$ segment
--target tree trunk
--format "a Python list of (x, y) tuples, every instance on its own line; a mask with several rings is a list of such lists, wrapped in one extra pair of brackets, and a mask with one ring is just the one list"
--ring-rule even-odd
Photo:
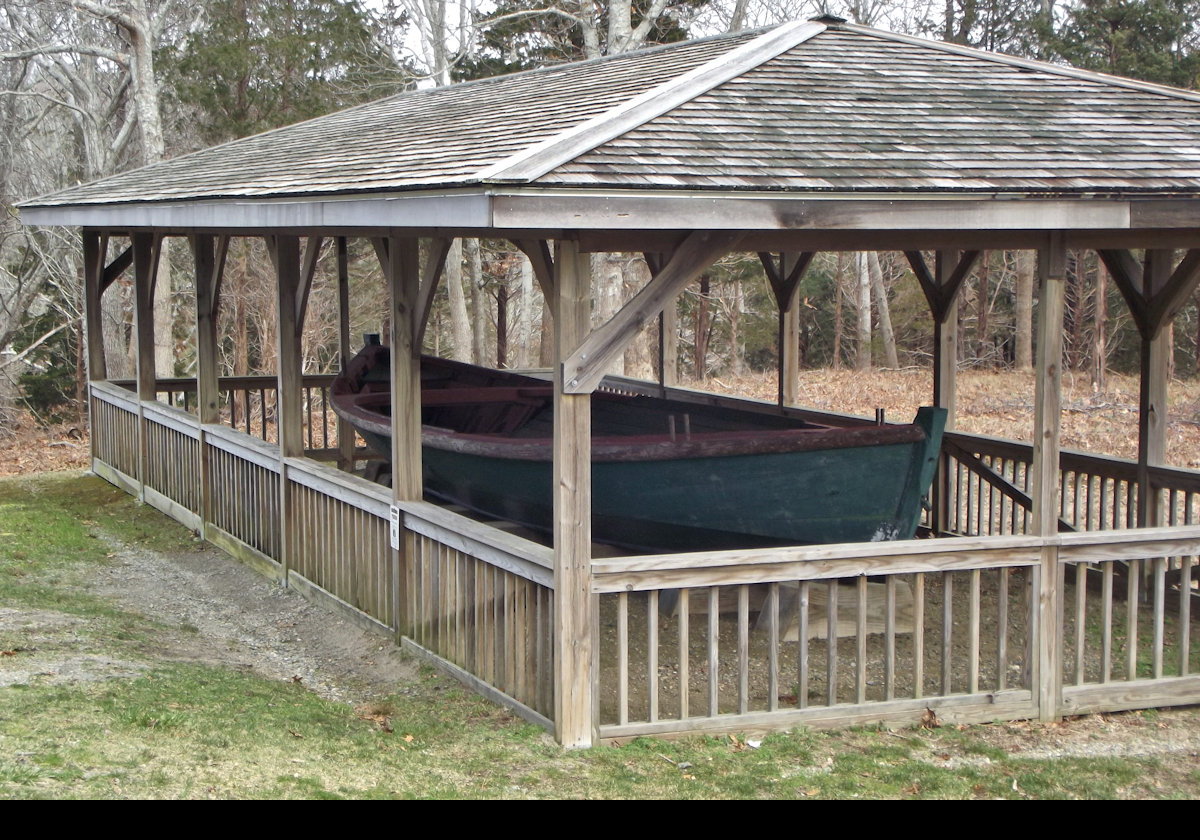
[(534, 281), (532, 265), (524, 254), (517, 253), (515, 265), (515, 284), (518, 290), (516, 303), (517, 343), (515, 365), (522, 369), (530, 367), (533, 338)]
[(497, 343), (496, 368), (503, 369), (508, 367), (507, 357), (508, 353), (508, 329), (507, 325), (508, 309), (508, 286), (502, 282), (497, 288), (497, 317), (496, 321)]
[(485, 366), (488, 362), (487, 344), (489, 312), (488, 299), (483, 290), (482, 264), (479, 239), (474, 238), (463, 239), (463, 247), (466, 258), (469, 279), (472, 316), (472, 343), (471, 360), (473, 364)]
[(1031, 370), (1033, 366), (1032, 331), (1034, 285), (1036, 260), (1034, 251), (1022, 250), (1017, 253), (1014, 350), (1014, 362), (1017, 370)]
[(857, 321), (856, 370), (863, 371), (868, 370), (872, 367), (871, 350), (871, 288), (867, 254), (859, 251), (855, 257), (855, 265), (858, 291), (856, 311)]
[(833, 370), (837, 371), (841, 369), (841, 351), (844, 335), (843, 294), (844, 252), (838, 252), (835, 280), (835, 302), (832, 365)]
[(890, 310), (887, 293), (877, 252), (868, 252), (868, 267), (876, 301), (876, 310), (878, 314), (881, 333), (884, 343), (886, 366), (894, 370), (899, 368), (899, 363), (896, 342), (890, 315)]
[(1093, 389), (1098, 392), (1104, 392), (1107, 386), (1106, 375), (1107, 347), (1107, 289), (1108, 273), (1103, 261), (1098, 260), (1094, 296), (1094, 316), (1095, 324), (1093, 334), (1092, 363), (1092, 379)]
[(709, 304), (710, 278), (706, 272), (699, 279), (699, 293), (696, 306), (693, 348), (693, 372), (697, 380), (702, 382), (707, 380), (707, 366), (708, 344), (710, 332)]
[(448, 295), (452, 345), (451, 352), (451, 359), (466, 362), (472, 359), (471, 331), (463, 285), (463, 274), (462, 269), (463, 245), (461, 239), (455, 238), (447, 255), (444, 269), (445, 281)]
[(981, 252), (977, 277), (976, 353), (977, 360), (984, 360), (990, 353), (990, 346), (988, 336), (989, 325), (988, 320), (990, 305), (990, 252), (986, 251)]

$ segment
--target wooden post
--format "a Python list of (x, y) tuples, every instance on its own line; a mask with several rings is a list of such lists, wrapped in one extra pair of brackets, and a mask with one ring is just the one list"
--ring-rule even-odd
[[(1162, 524), (1161, 504), (1150, 480), (1150, 467), (1164, 465), (1166, 457), (1167, 409), (1170, 343), (1167, 322), (1147, 323), (1141, 335), (1138, 431), (1138, 476), (1137, 517), (1138, 527), (1154, 527)], [(1142, 277), (1142, 294), (1146, 300), (1155, 300), (1171, 276), (1174, 252), (1170, 250), (1156, 249), (1146, 251)]]
[(205, 425), (219, 423), (219, 380), (217, 342), (217, 316), (219, 308), (220, 283), (228, 237), (222, 237), (219, 250), (215, 248), (216, 238), (211, 235), (201, 234), (192, 237), (195, 276), (197, 333), (197, 399), (200, 499), (198, 511), (201, 537), (206, 539), (208, 524), (211, 520), (212, 495), (211, 478), (211, 460), (206, 439)]
[[(678, 348), (679, 338), (678, 299), (674, 298), (666, 303), (658, 318), (658, 342), (659, 384), (665, 395), (666, 389), (674, 387), (678, 384)], [(669, 258), (670, 254), (658, 252), (647, 252), (643, 255), (652, 279), (662, 270)]]
[(291, 531), (294, 525), (290, 503), (291, 495), (286, 459), (303, 455), (301, 340), (302, 326), (297, 317), (301, 273), (299, 236), (291, 235), (278, 235), (268, 238), (268, 246), (273, 256), (277, 281), (277, 309), (278, 317), (276, 419), (279, 451), (280, 541), (281, 582), (287, 586), (295, 535)]
[(134, 314), (137, 350), (136, 359), (136, 388), (139, 402), (138, 422), (139, 472), (137, 477), (140, 501), (145, 501), (145, 484), (148, 468), (147, 429), (143, 402), (156, 400), (156, 381), (154, 335), (154, 313), (153, 308), (157, 261), (159, 250), (155, 235), (148, 233), (136, 233), (131, 236), (135, 277), (135, 310)]
[[(392, 433), (391, 465), (393, 498), (395, 502), (418, 501), (422, 498), (420, 388), (420, 345), (417, 339), (419, 326), (416, 322), (420, 311), (420, 268), (418, 239), (391, 235), (387, 242), (387, 276), (390, 292), (391, 395)], [(396, 624), (397, 644), (404, 632), (408, 617), (401, 615), (407, 603), (408, 566), (415, 556), (415, 535), (403, 529), (401, 549), (393, 551), (393, 608)]]
[(91, 231), (84, 231), (83, 236), (84, 265), (83, 270), (85, 335), (86, 345), (87, 373), (89, 386), (85, 391), (88, 414), (90, 450), (89, 469), (93, 469), (97, 454), (97, 441), (98, 437), (92, 410), (90, 383), (107, 379), (103, 342), (102, 315), (101, 301), (103, 289), (102, 284), (107, 246), (107, 237)]
[(780, 364), (778, 398), (780, 405), (796, 405), (799, 400), (799, 339), (800, 333), (799, 302), (799, 284), (792, 289), (786, 308), (779, 315)]
[(675, 387), (678, 383), (678, 338), (679, 332), (678, 309), (678, 299), (668, 302), (659, 318), (659, 359), (660, 363), (659, 378), (659, 384), (663, 389)]
[[(1066, 254), (1061, 234), (1055, 232), (1038, 254), (1039, 288), (1039, 307), (1037, 327), (1035, 421), (1032, 471), (1033, 530), (1036, 535), (1045, 538), (1055, 537), (1058, 531), (1059, 452), (1061, 401), (1062, 325), (1065, 301)], [(1060, 580), (1057, 545), (1047, 544), (1042, 547), (1037, 589), (1037, 615), (1034, 627), (1034, 683), (1041, 720), (1059, 720), (1061, 704)]]
[(563, 360), (576, 350), (587, 334), (590, 312), (590, 261), (574, 242), (559, 240), (555, 262), (555, 303), (556, 345), (554, 431), (554, 502), (555, 600), (554, 671), (556, 679), (555, 714), (556, 738), (567, 747), (590, 747), (596, 738), (596, 641), (598, 634), (596, 598), (591, 592), (591, 475), (590, 444), (591, 440), (590, 393), (565, 394)]
[[(958, 311), (956, 294), (946, 295), (951, 269), (954, 265), (953, 256), (950, 252), (940, 251), (936, 253), (933, 281), (940, 295), (939, 305), (934, 312), (933, 405), (947, 410), (946, 431), (953, 430), (956, 408), (956, 392)], [(945, 533), (952, 524), (951, 506), (958, 503), (952, 488), (953, 476), (949, 457), (943, 453), (939, 455), (938, 468), (933, 488), (934, 533)]]
[[(933, 397), (934, 405), (947, 410), (946, 430), (953, 430), (956, 406), (957, 342), (958, 320), (957, 294), (953, 294), (943, 301), (942, 311), (934, 317), (934, 370)], [(939, 289), (945, 289), (949, 283), (951, 272), (956, 262), (950, 252), (938, 251), (935, 260), (934, 279)]]
[(88, 381), (104, 381), (107, 377), (103, 341), (102, 315), (101, 302), (104, 289), (103, 280), (108, 236), (85, 230), (83, 237), (84, 261), (84, 308)]
[[(336, 251), (338, 294), (338, 327), (340, 362), (340, 369), (344, 371), (346, 366), (353, 354), (349, 323), (348, 248), (347, 237), (336, 237)], [(338, 464), (340, 469), (350, 472), (354, 471), (355, 432), (351, 424), (339, 417), (337, 421), (338, 439)]]

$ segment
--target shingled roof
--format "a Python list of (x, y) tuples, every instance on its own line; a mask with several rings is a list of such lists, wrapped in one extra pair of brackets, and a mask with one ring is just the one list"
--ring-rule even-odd
[[(1198, 94), (824, 20), (788, 24), (772, 30), (724, 36), (398, 96), (212, 148), (27, 202), (22, 211), (34, 223), (149, 224), (154, 208), (173, 207), (169, 223), (206, 226), (228, 218), (220, 206), (276, 206), (255, 216), (258, 225), (365, 224), (368, 217), (354, 199), (373, 198), (369, 218), (374, 225), (456, 224), (483, 227), (496, 223), (497, 196), (547, 194), (561, 207), (564, 195), (671, 194), (675, 195), (908, 196), (1045, 198), (1112, 197), (1200, 198), (1200, 98)], [(439, 203), (445, 219), (402, 202), (381, 205), (380, 198), (488, 196), (488, 203)]]

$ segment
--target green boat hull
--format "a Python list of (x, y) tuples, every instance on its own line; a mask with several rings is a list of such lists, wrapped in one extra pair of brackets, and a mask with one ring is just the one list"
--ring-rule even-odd
[[(634, 462), (594, 462), (592, 473), (593, 539), (643, 552), (694, 551), (801, 544), (875, 541), (913, 538), (919, 522), (923, 498), (932, 480), (945, 416), (944, 410), (922, 409), (916, 421), (926, 432), (925, 440), (909, 443), (797, 452)], [(422, 450), (426, 492), (491, 516), (545, 531), (552, 529), (552, 466), (547, 462), (468, 455), (427, 446)]]

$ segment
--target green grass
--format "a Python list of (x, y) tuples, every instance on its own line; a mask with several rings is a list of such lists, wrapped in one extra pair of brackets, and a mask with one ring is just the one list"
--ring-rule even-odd
[[(427, 668), (410, 684), (359, 709), (322, 699), (294, 682), (266, 680), (244, 672), (155, 659), (148, 644), (159, 628), (152, 620), (125, 613), (86, 590), (87, 576), (122, 544), (156, 551), (197, 550), (193, 535), (95, 478), (72, 475), (0, 481), (0, 606), (53, 612), (71, 620), (39, 645), (101, 654), (138, 663), (138, 673), (76, 684), (43, 679), (5, 680), (23, 661), (21, 629), (2, 630), (0, 666), (0, 798), (286, 798), (293, 799), (428, 798), (676, 798), (680, 799), (915, 798), (1192, 798), (1200, 796), (1200, 775), (1190, 758), (1031, 759), (1010, 746), (1007, 725), (898, 731), (864, 728), (821, 733), (802, 729), (749, 742), (740, 734), (670, 742), (650, 739), (583, 751), (562, 750), (541, 731)], [(1144, 725), (1161, 725), (1148, 714)]]

